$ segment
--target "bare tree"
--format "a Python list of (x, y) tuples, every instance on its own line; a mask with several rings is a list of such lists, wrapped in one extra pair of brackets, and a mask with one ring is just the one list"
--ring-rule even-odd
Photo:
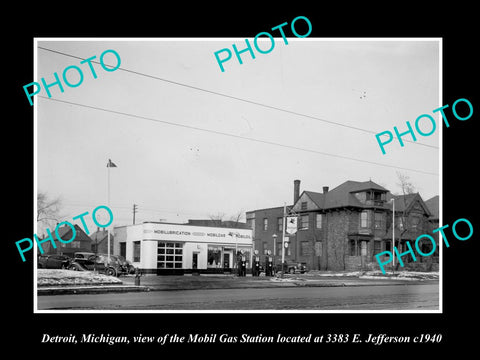
[(46, 192), (38, 192), (37, 197), (37, 222), (44, 225), (48, 225), (52, 222), (59, 222), (60, 217), (61, 201), (60, 197), (54, 198), (55, 199), (50, 198)]
[(400, 181), (396, 184), (399, 186), (401, 190), (403, 195), (413, 194), (417, 192), (416, 191), (415, 187), (411, 181), (409, 176), (406, 175), (399, 172), (397, 172), (398, 181)]
[(214, 222), (215, 226), (220, 227), (221, 227), (223, 221), (224, 221), (226, 214), (223, 212), (219, 212), (216, 214), (209, 214), (209, 218)]
[(229, 216), (227, 216), (227, 214), (223, 212), (219, 212), (216, 214), (210, 214), (209, 216), (210, 220), (214, 221), (215, 226), (221, 227), (224, 225), (223, 222), (226, 221), (237, 224), (241, 223), (241, 221), (244, 217), (245, 215), (245, 211), (241, 210)]
[[(402, 197), (403, 205), (403, 210), (399, 216), (401, 223), (399, 227), (400, 228), (399, 241), (398, 239), (399, 244), (400, 244), (404, 234), (409, 230), (409, 224), (407, 220), (408, 219), (407, 208), (407, 199), (408, 195), (417, 193), (415, 187), (411, 181), (409, 176), (406, 175), (399, 172), (397, 172), (398, 182), (397, 184), (400, 188)], [(394, 221), (396, 219), (393, 217)]]
[(240, 223), (242, 219), (243, 219), (245, 215), (245, 211), (243, 209), (230, 216), (229, 220), (236, 223), (236, 224)]

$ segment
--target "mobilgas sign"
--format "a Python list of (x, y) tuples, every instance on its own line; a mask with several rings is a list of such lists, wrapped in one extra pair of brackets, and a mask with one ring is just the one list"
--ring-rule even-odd
[(193, 241), (198, 242), (236, 242), (234, 241), (243, 242), (251, 242), (252, 237), (251, 230), (247, 229), (213, 228), (170, 224), (165, 224), (161, 229), (157, 227), (143, 229), (144, 239), (161, 240)]

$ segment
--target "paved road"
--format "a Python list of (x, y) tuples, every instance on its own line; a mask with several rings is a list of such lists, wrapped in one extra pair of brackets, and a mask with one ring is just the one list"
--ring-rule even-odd
[(196, 290), (137, 292), (136, 293), (38, 296), (38, 309), (95, 310), (103, 309), (116, 310), (267, 310), (406, 310), (437, 310), (439, 305), (439, 284), (423, 284), (421, 285), (364, 286), (352, 287), (326, 287), (239, 289)]

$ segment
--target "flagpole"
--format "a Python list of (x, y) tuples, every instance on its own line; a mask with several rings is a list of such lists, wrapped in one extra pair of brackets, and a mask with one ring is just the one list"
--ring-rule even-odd
[[(107, 179), (108, 177), (107, 186), (107, 205), (109, 209), (110, 207), (110, 160), (109, 158), (109, 162), (107, 165)], [(108, 265), (110, 262), (110, 226), (108, 226), (107, 229), (107, 257)]]
[(282, 236), (282, 270), (281, 275), (282, 279), (284, 275), (285, 266), (284, 268), (285, 254), (285, 236), (286, 218), (286, 203), (284, 203), (283, 217)]
[[(107, 205), (109, 209), (110, 207), (110, 168), (113, 167), (118, 167), (110, 160), (112, 159), (108, 159), (107, 168)], [(110, 255), (111, 251), (110, 247), (110, 235), (111, 231), (110, 226), (107, 227), (107, 261), (110, 262)]]

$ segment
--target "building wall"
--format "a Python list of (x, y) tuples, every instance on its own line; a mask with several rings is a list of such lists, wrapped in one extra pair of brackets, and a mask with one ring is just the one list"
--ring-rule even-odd
[(208, 244), (204, 243), (186, 243), (184, 246), (184, 250), (183, 265), (185, 269), (192, 269), (192, 262), (193, 258), (192, 253), (198, 253), (198, 258), (197, 269), (207, 269), (208, 249)]
[[(308, 229), (298, 229), (295, 239), (295, 254), (293, 254), (295, 261), (308, 263), (307, 264), (308, 269), (317, 270), (321, 268), (323, 262), (322, 257), (322, 252), (324, 256), (326, 249), (324, 245), (325, 234), (326, 232), (325, 227), (326, 215), (318, 212), (310, 212), (306, 213), (300, 213), (300, 215), (309, 215)], [(316, 228), (316, 217), (318, 213), (322, 216), (322, 228)]]
[[(305, 214), (309, 214), (309, 224), (308, 229), (299, 229), (295, 235), (290, 237), (290, 255), (285, 256), (286, 261), (306, 262), (309, 269), (330, 270), (358, 270), (379, 269), (375, 254), (386, 251), (388, 245), (391, 252), (392, 235), (391, 231), (392, 217), (392, 211), (385, 201), (384, 197), (376, 201), (367, 200), (366, 193), (362, 192), (356, 194), (359, 199), (364, 202), (365, 208), (351, 206), (325, 210), (319, 208), (310, 198), (305, 191), (293, 205), (293, 211), (300, 216)], [(283, 216), (283, 207), (278, 207), (247, 212), (247, 222), (254, 231), (254, 239), (255, 249), (259, 250), (263, 262), (265, 257), (263, 253), (263, 248), (273, 251), (273, 235), (277, 233), (277, 242), (281, 242), (282, 230), (277, 228), (277, 218)], [(429, 221), (419, 195), (415, 204), (409, 208), (408, 225), (416, 215), (420, 220), (415, 230), (410, 228), (409, 232), (404, 234), (403, 240), (409, 239), (413, 247), (418, 235), (426, 233), (431, 234), (431, 230), (438, 227), (438, 222)], [(364, 209), (371, 213), (369, 227), (361, 228), (361, 213)], [(438, 233), (433, 235), (436, 240), (437, 250), (433, 257), (417, 257), (417, 262), (424, 261), (438, 260)], [(318, 212), (323, 214), (321, 230), (315, 227), (315, 216)], [(268, 218), (268, 230), (263, 229), (263, 218)], [(351, 248), (352, 239), (357, 249), (352, 255)], [(397, 227), (395, 235), (397, 239), (400, 231)], [(276, 263), (280, 261), (281, 257), (278, 253)], [(362, 255), (362, 245), (367, 253)], [(381, 218), (376, 227), (376, 218)], [(301, 206), (302, 202), (306, 204), (306, 208)], [(399, 251), (406, 251), (400, 246)], [(400, 215), (397, 207), (396, 214)]]
[(327, 266), (328, 270), (345, 270), (345, 265), (346, 247), (348, 239), (349, 228), (351, 227), (351, 220), (357, 217), (346, 210), (340, 210), (326, 213), (327, 233), (327, 257), (325, 266)]
[[(197, 270), (208, 270), (208, 251), (209, 245), (221, 249), (222, 253), (222, 262), (224, 253), (230, 254), (229, 266), (233, 268), (234, 260), (234, 249), (247, 250), (249, 254), (247, 261), (251, 264), (252, 242), (252, 235), (249, 229), (241, 229), (206, 227), (178, 224), (145, 223), (143, 224), (133, 225), (115, 228), (114, 254), (120, 254), (120, 244), (125, 242), (125, 257), (141, 270), (148, 273), (156, 273), (173, 271), (180, 272), (193, 269), (193, 253), (197, 254)], [(158, 251), (160, 243), (165, 244), (172, 243), (181, 245), (181, 263), (176, 259), (180, 254), (169, 254), (167, 249), (173, 249), (167, 246), (162, 254)], [(134, 261), (135, 242), (140, 242), (140, 261)], [(165, 255), (166, 262), (163, 268), (158, 267), (158, 255)], [(172, 265), (166, 257), (175, 256), (176, 265), (182, 266), (169, 269), (168, 265)], [(223, 271), (223, 263), (217, 270)]]
[[(247, 215), (247, 219), (252, 219), (252, 229), (254, 229), (253, 235), (254, 241), (254, 248), (259, 251), (259, 255), (263, 262), (265, 255), (263, 249), (270, 250), (273, 255), (274, 245), (274, 241), (273, 234), (277, 235), (276, 243), (283, 241), (282, 240), (282, 230), (277, 229), (277, 220), (279, 217), (283, 217), (283, 207), (277, 207), (279, 208), (264, 209), (255, 211), (254, 218), (251, 214)], [(263, 219), (268, 218), (268, 225), (267, 230), (264, 230)]]

